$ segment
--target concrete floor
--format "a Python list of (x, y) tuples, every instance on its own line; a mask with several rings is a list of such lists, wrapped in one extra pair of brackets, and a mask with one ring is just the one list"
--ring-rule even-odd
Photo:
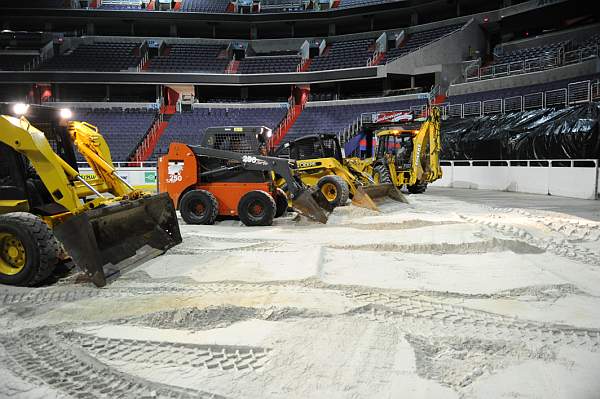
[(600, 221), (600, 200), (587, 200), (553, 196), (493, 191), (450, 188), (430, 187), (427, 192), (432, 195), (441, 195), (454, 198), (454, 199), (471, 203), (496, 207), (505, 207), (542, 210), (562, 213), (580, 217), (595, 221)]

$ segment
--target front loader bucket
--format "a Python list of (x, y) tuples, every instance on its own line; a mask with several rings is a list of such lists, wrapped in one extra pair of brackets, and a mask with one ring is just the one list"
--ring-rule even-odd
[(363, 193), (369, 196), (371, 200), (377, 200), (381, 198), (387, 197), (399, 202), (408, 203), (408, 201), (404, 195), (398, 190), (394, 184), (390, 183), (385, 183), (387, 184), (382, 184), (366, 186), (359, 188), (363, 190)]
[(311, 192), (310, 190), (304, 190), (301, 194), (292, 201), (292, 207), (302, 214), (323, 224), (327, 223), (328, 217), (328, 212), (332, 211), (331, 206), (320, 191)]
[(380, 211), (378, 207), (373, 200), (365, 191), (362, 187), (357, 187), (353, 196), (352, 200), (352, 204), (356, 206), (376, 211)]
[(55, 228), (55, 234), (75, 263), (91, 277), (93, 283), (99, 287), (104, 286), (109, 278), (114, 278), (125, 270), (142, 263), (161, 254), (182, 241), (174, 206), (167, 193), (134, 200), (124, 200), (115, 204), (97, 208), (72, 217)]

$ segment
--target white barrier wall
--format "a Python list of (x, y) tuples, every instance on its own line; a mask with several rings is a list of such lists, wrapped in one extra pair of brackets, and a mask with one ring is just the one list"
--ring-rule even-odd
[(432, 186), (491, 190), (551, 195), (585, 199), (597, 199), (600, 185), (599, 166), (599, 160), (544, 160), (542, 161), (442, 161), (443, 178), (431, 184)]
[[(544, 160), (542, 161), (442, 161), (443, 177), (430, 186), (490, 190), (516, 192), (559, 196), (586, 199), (597, 199), (600, 185), (599, 160)], [(118, 167), (119, 175), (134, 187), (141, 187), (150, 190), (156, 190), (156, 166), (147, 167)], [(80, 172), (84, 177), (93, 175), (93, 170), (81, 167)]]
[[(156, 173), (156, 167), (119, 167), (117, 168), (119, 176), (120, 176), (131, 185), (135, 187), (148, 189), (151, 190), (156, 190), (157, 186)], [(93, 169), (80, 167), (79, 170), (81, 175), (85, 178), (90, 178), (94, 177)]]

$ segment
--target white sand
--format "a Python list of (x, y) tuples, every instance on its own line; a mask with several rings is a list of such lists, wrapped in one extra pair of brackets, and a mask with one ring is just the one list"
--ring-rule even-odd
[(600, 223), (560, 213), (473, 205), (433, 193), (410, 197), (410, 205), (386, 202), (380, 214), (350, 206), (336, 209), (325, 226), (294, 217), (279, 218), (271, 228), (248, 228), (233, 220), (210, 226), (181, 226), (185, 243), (132, 271), (102, 290), (68, 281), (42, 289), (0, 288), (0, 398), (85, 397), (159, 397), (298, 398), (600, 398)]

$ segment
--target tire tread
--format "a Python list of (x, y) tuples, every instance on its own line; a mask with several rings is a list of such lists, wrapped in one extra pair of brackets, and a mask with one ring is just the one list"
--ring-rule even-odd
[(43, 281), (51, 275), (55, 268), (60, 256), (60, 245), (49, 226), (45, 222), (35, 215), (27, 212), (15, 212), (1, 215), (0, 216), (0, 225), (4, 222), (17, 223), (34, 240), (38, 249), (39, 261), (37, 265), (33, 265), (34, 271), (30, 273), (27, 279), (16, 284), (18, 285), (31, 286), (35, 285)]

